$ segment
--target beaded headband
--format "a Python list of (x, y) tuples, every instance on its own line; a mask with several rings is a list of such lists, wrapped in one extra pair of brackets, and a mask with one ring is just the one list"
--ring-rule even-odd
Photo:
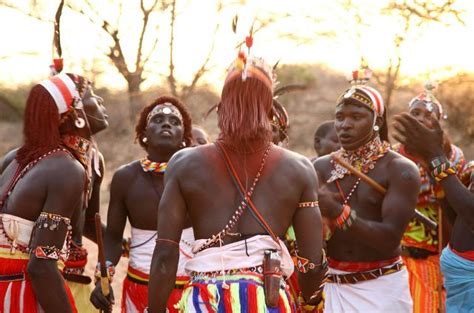
[(346, 99), (352, 99), (365, 106), (375, 113), (378, 116), (383, 116), (385, 110), (384, 103), (383, 99), (380, 93), (375, 89), (371, 87), (365, 85), (369, 80), (371, 76), (372, 72), (370, 69), (366, 68), (351, 72), (349, 79), (350, 82), (353, 86), (350, 88), (345, 90), (343, 94), (338, 98), (337, 104), (339, 104)]
[(408, 107), (410, 108), (417, 102), (423, 102), (426, 108), (429, 112), (433, 112), (434, 108), (433, 105), (436, 105), (438, 109), (439, 113), (439, 115), (438, 119), (442, 119), (440, 118), (446, 119), (447, 117), (440, 102), (437, 99), (433, 94), (431, 91), (437, 87), (431, 82), (426, 82), (424, 86), (424, 91), (410, 101)]
[(72, 109), (82, 109), (83, 105), (82, 100), (77, 87), (74, 81), (65, 73), (61, 73), (48, 79), (41, 82), (40, 83), (48, 92), (52, 97), (57, 107), (60, 114), (67, 112)]
[(147, 117), (147, 125), (153, 117), (158, 114), (162, 114), (167, 115), (172, 114), (178, 117), (183, 124), (183, 118), (181, 113), (178, 108), (171, 103), (169, 102), (164, 102), (166, 103), (159, 104), (154, 107), (150, 112)]

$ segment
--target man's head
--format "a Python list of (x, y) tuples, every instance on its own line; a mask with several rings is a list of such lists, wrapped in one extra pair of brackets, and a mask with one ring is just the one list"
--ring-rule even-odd
[(272, 136), (270, 123), (271, 117), (273, 97), (273, 80), (270, 67), (260, 59), (246, 59), (244, 65), (242, 60), (237, 60), (230, 70), (225, 81), (221, 96), (221, 101), (218, 107), (218, 125), (221, 131), (220, 137), (228, 143), (237, 147), (245, 147), (252, 142), (258, 141), (269, 142)]
[[(18, 150), (17, 160), (20, 164), (24, 165), (45, 153), (59, 146), (63, 135), (75, 135), (88, 136), (107, 127), (105, 109), (102, 105), (102, 99), (93, 94), (90, 82), (79, 75), (62, 73), (35, 85), (30, 92), (26, 104), (24, 116), (24, 145)], [(91, 129), (88, 114), (96, 118), (101, 119), (101, 123), (95, 123)], [(94, 111), (100, 111), (101, 115), (94, 113)]]
[(434, 90), (434, 85), (430, 83), (426, 83), (424, 91), (410, 101), (409, 106), (409, 113), (422, 124), (429, 128), (433, 128), (432, 117), (439, 121), (446, 118), (443, 108), (440, 102), (436, 99), (432, 93), (433, 88)]
[(340, 143), (343, 148), (347, 150), (353, 150), (358, 148), (377, 136), (379, 134), (382, 140), (388, 140), (388, 131), (386, 123), (386, 115), (382, 97), (378, 91), (371, 87), (359, 85), (360, 86), (354, 86), (344, 92), (340, 97), (337, 103), (336, 109), (335, 128)]
[(136, 138), (141, 146), (147, 149), (161, 149), (164, 151), (175, 151), (187, 146), (191, 146), (192, 141), (191, 126), (192, 124), (190, 115), (185, 105), (177, 99), (173, 97), (164, 96), (158, 98), (152, 103), (145, 107), (140, 113), (136, 129)]
[(314, 136), (314, 148), (318, 156), (323, 156), (335, 151), (339, 149), (340, 145), (336, 132), (334, 124), (334, 120), (328, 120), (330, 121), (325, 121), (321, 124), (319, 126), (316, 130)]
[(206, 131), (202, 128), (196, 125), (193, 125), (192, 130), (192, 146), (205, 145), (209, 143), (210, 142), (210, 138)]

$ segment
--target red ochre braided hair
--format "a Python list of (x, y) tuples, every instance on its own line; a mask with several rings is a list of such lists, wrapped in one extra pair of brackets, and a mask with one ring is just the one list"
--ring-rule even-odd
[[(72, 103), (66, 103), (69, 109), (60, 115), (57, 104), (52, 96), (44, 86), (40, 84), (36, 84), (31, 90), (28, 97), (24, 113), (24, 123), (23, 127), (24, 141), (23, 145), (17, 152), (16, 159), (20, 167), (24, 167), (30, 162), (44, 154), (60, 146), (61, 142), (61, 136), (66, 134), (73, 135), (78, 131), (74, 126), (74, 120), (78, 117)], [(68, 73), (60, 75), (67, 75), (74, 83), (80, 98), (82, 99), (85, 89), (87, 81), (82, 77), (78, 75)]]
[(178, 99), (170, 96), (160, 96), (150, 104), (144, 107), (138, 116), (138, 120), (135, 129), (136, 135), (135, 139), (144, 149), (148, 146), (142, 141), (145, 136), (145, 132), (147, 125), (147, 118), (149, 114), (153, 109), (155, 107), (162, 104), (170, 103), (178, 109), (182, 116), (183, 120), (183, 127), (184, 131), (183, 135), (183, 139), (186, 145), (186, 147), (190, 147), (192, 143), (192, 122), (191, 115), (186, 105)]
[(221, 101), (218, 107), (218, 125), (221, 132), (219, 138), (229, 144), (237, 148), (244, 148), (251, 142), (270, 142), (272, 137), (271, 123), (272, 115), (273, 93), (272, 87), (273, 79), (266, 71), (254, 64), (258, 63), (263, 64), (263, 61), (253, 62), (249, 59), (246, 64), (247, 68), (236, 66), (231, 69), (225, 81), (221, 96)]

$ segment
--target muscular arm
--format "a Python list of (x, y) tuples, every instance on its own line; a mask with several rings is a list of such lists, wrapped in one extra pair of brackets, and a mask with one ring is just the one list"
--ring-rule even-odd
[(128, 215), (125, 200), (127, 192), (128, 176), (126, 172), (127, 168), (121, 168), (113, 176), (111, 184), (110, 199), (107, 217), (107, 226), (104, 238), (105, 252), (106, 260), (108, 260), (115, 264), (119, 262), (122, 252), (122, 239)]
[[(321, 214), (318, 207), (310, 207), (306, 208), (297, 208), (293, 218), (293, 224), (295, 231), (296, 238), (298, 243), (299, 255), (307, 259), (314, 264), (320, 264), (322, 256), (322, 246), (323, 242), (322, 233), (322, 221)], [(317, 291), (325, 274), (319, 266), (313, 270), (311, 270), (306, 273), (299, 273), (298, 277), (300, 285), (304, 298), (308, 300), (315, 291)], [(311, 164), (307, 161), (305, 172), (302, 174), (304, 187), (300, 202), (317, 201), (318, 198), (316, 190), (318, 189), (318, 182), (315, 170)]]
[(393, 161), (388, 165), (390, 180), (390, 184), (383, 200), (381, 210), (381, 221), (371, 221), (358, 216), (356, 220), (351, 227), (347, 230), (348, 234), (354, 235), (367, 245), (383, 253), (390, 253), (400, 245), (401, 239), (410, 219), (413, 217), (418, 194), (420, 186), (420, 180), (418, 172), (415, 165), (405, 160), (398, 159)]
[[(104, 237), (104, 245), (105, 259), (112, 262), (115, 266), (119, 262), (122, 251), (122, 238), (127, 218), (127, 211), (125, 202), (125, 198), (127, 193), (127, 186), (129, 179), (126, 171), (127, 167), (123, 167), (117, 171), (112, 178), (107, 220), (107, 225)], [(102, 293), (100, 282), (97, 282), (96, 286), (90, 298), (95, 307), (108, 312), (111, 308), (113, 296), (106, 298)]]
[[(46, 197), (42, 211), (59, 215), (64, 217), (71, 218), (74, 210), (79, 208), (82, 203), (81, 198), (83, 194), (84, 178), (84, 171), (78, 163), (71, 167), (71, 161), (67, 162), (63, 160), (56, 159), (47, 161), (55, 161), (54, 168), (50, 173), (51, 180), (48, 184)], [(69, 302), (65, 287), (65, 283), (58, 269), (56, 260), (50, 259), (37, 258), (33, 252), (29, 261), (27, 270), (32, 282), (35, 295), (43, 309), (47, 312), (73, 312)], [(67, 225), (61, 221), (57, 230), (51, 230), (48, 228), (36, 228), (34, 238), (31, 246), (33, 249), (38, 246), (52, 246), (61, 249), (64, 243), (67, 229)]]
[(165, 185), (158, 211), (158, 238), (152, 259), (149, 284), (149, 295), (148, 302), (150, 312), (165, 312), (167, 301), (175, 282), (179, 256), (179, 243), (183, 227), (185, 226), (187, 208), (182, 194), (180, 189), (179, 180), (180, 173), (185, 162), (181, 153), (177, 153), (169, 163), (165, 177)]
[(468, 225), (472, 232), (474, 232), (474, 183), (472, 180), (469, 189), (464, 186), (456, 175), (450, 175), (442, 180), (441, 183), (447, 200), (451, 208), (457, 213), (458, 217), (462, 219), (466, 225)]
[[(96, 212), (97, 214), (100, 210), (100, 187), (103, 179), (104, 173), (104, 162), (103, 157), (100, 153), (99, 165), (99, 169), (101, 173), (100, 177), (96, 173), (92, 174), (96, 176), (94, 180), (90, 199), (86, 211), (85, 222), (84, 227), (83, 234), (82, 235), (96, 243), (96, 233), (94, 220)], [(106, 229), (104, 224), (102, 224), (103, 233), (105, 233)]]

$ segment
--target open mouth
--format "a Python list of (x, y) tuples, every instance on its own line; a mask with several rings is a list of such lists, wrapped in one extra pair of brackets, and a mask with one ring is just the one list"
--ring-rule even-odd
[(348, 134), (342, 134), (340, 135), (339, 136), (339, 140), (342, 142), (346, 142), (351, 140), (352, 138), (352, 136)]
[(168, 130), (164, 130), (160, 132), (160, 135), (166, 136), (170, 136), (173, 134)]

